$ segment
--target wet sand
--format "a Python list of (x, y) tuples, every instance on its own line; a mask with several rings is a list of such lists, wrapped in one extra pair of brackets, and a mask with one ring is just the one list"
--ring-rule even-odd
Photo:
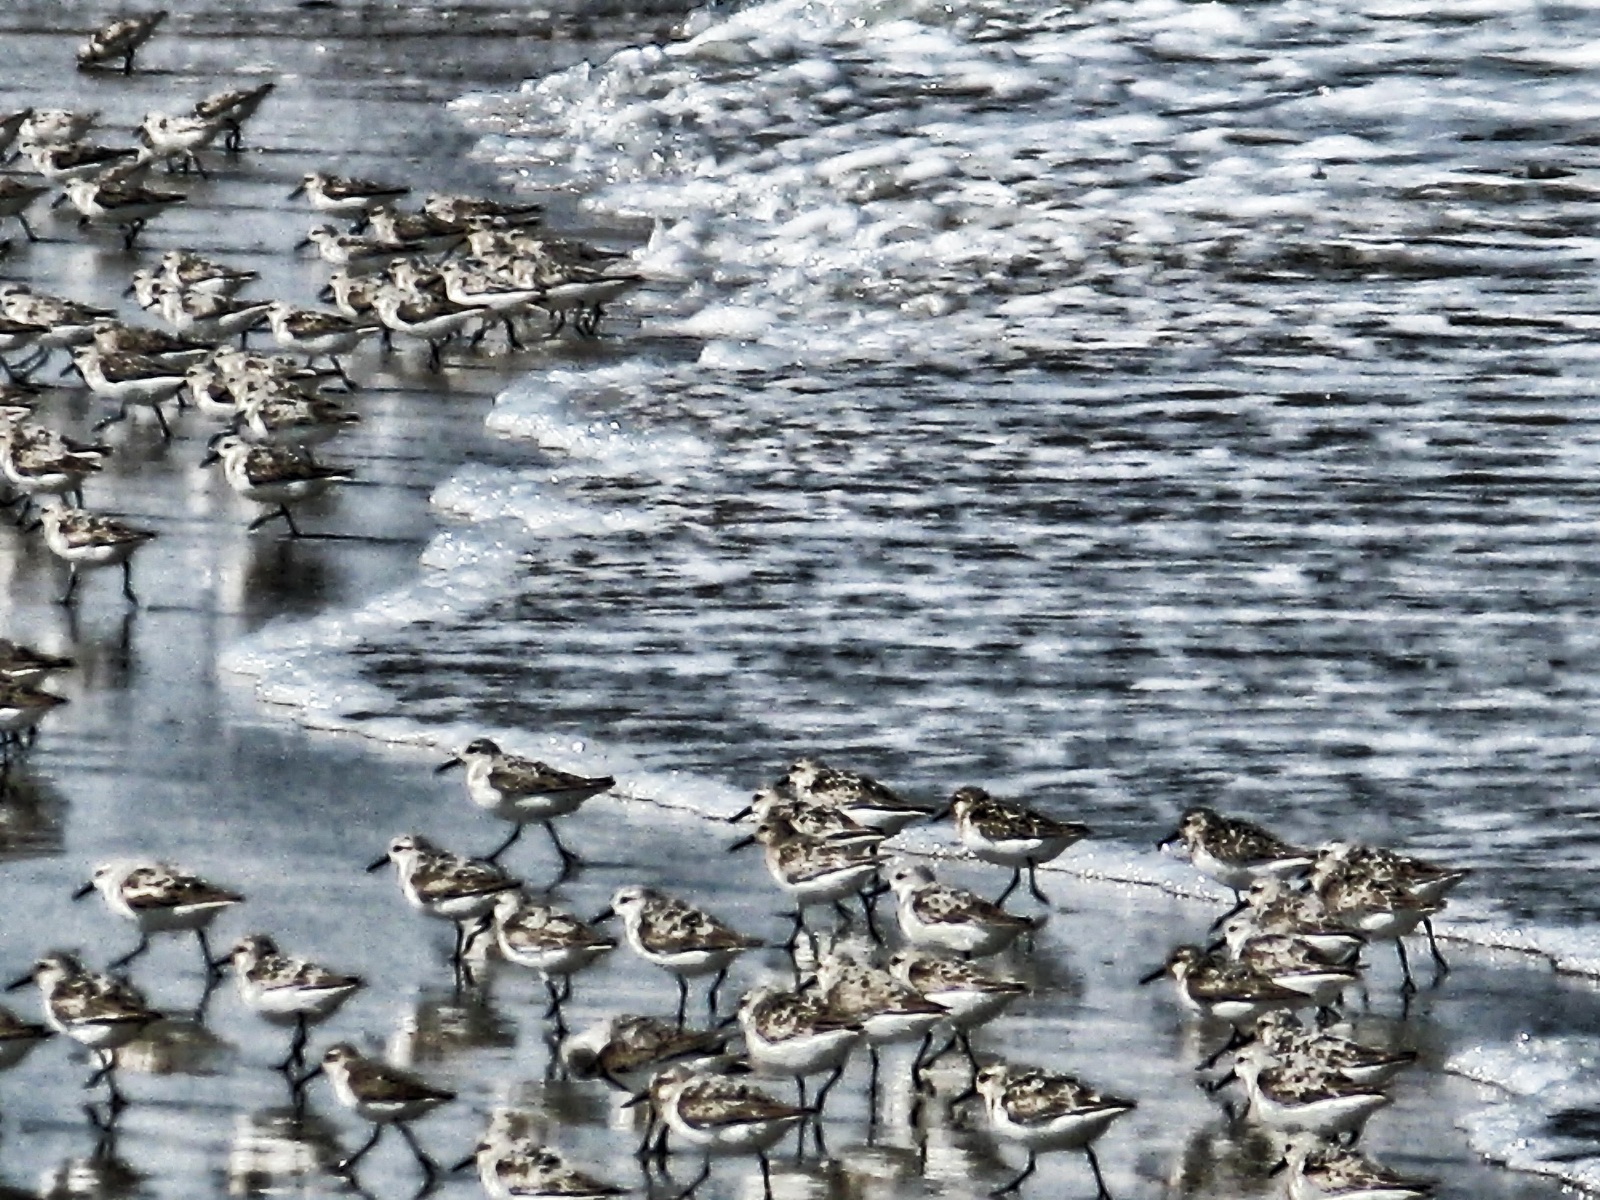
[[(217, 654), (263, 622), (346, 608), (407, 579), (437, 522), (428, 491), (464, 460), (525, 461), (532, 451), (488, 437), (481, 419), (498, 387), (551, 356), (621, 354), (630, 330), (624, 318), (598, 347), (561, 339), (522, 356), (475, 355), (430, 378), (418, 354), (353, 360), (365, 425), (326, 456), (353, 465), (362, 482), (307, 510), (304, 526), (341, 537), (291, 542), (274, 529), (245, 533), (251, 511), (197, 464), (212, 426), (191, 412), (169, 445), (144, 421), (112, 431), (119, 452), (88, 500), (160, 530), (135, 567), (143, 608), (125, 611), (111, 577), (87, 577), (76, 611), (52, 604), (65, 575), (35, 540), (0, 529), (6, 633), (76, 655), (81, 665), (57, 685), (74, 702), (51, 720), (0, 813), (9, 903), (0, 931), (0, 968), (14, 974), (46, 946), (76, 947), (100, 963), (131, 947), (134, 935), (93, 902), (67, 899), (98, 860), (142, 853), (182, 862), (247, 892), (249, 905), (217, 926), (219, 945), (253, 929), (368, 979), (368, 991), (314, 1036), (314, 1047), (344, 1037), (414, 1064), (462, 1098), (417, 1127), (423, 1142), (447, 1162), (469, 1151), (489, 1107), (513, 1099), (548, 1115), (551, 1141), (619, 1183), (639, 1183), (629, 1114), (597, 1087), (552, 1078), (538, 982), (510, 968), (492, 969), (479, 988), (452, 986), (447, 932), (406, 909), (390, 876), (360, 871), (394, 833), (416, 829), (463, 850), (488, 849), (502, 831), (463, 802), (457, 780), (433, 778), (434, 755), (304, 730), (253, 700), (249, 682), (218, 673)], [(186, 183), (194, 202), (154, 224), (132, 257), (108, 235), (79, 236), (67, 219), (39, 219), (45, 241), (0, 261), (0, 278), (110, 304), (131, 269), (180, 244), (263, 271), (256, 293), (310, 301), (323, 270), (288, 251), (311, 217), (284, 197), (301, 172), (321, 165), (428, 186), (490, 187), (442, 105), (471, 86), (502, 86), (593, 51), (579, 37), (636, 37), (667, 17), (548, 19), (518, 7), (411, 6), (399, 17), (367, 7), (177, 13), (130, 78), (76, 75), (65, 66), (91, 8), (33, 2), (0, 13), (0, 46), (25, 68), (0, 80), (0, 109), (28, 103), (99, 107), (118, 142), (146, 110), (176, 111), (233, 80), (281, 79), (237, 160), (213, 153), (214, 181)], [(193, 1022), (202, 986), (192, 942), (161, 939), (133, 974), (176, 1019), (128, 1055), (130, 1108), (114, 1141), (99, 1141), (79, 1110), (88, 1063), (64, 1044), (48, 1045), (0, 1081), (0, 1178), (23, 1193), (166, 1196), (344, 1188), (318, 1169), (366, 1135), (317, 1084), (303, 1125), (286, 1120), (284, 1082), (269, 1069), (285, 1039), (244, 1012), (226, 983)], [(978, 1039), (981, 1051), (1071, 1070), (1142, 1105), (1101, 1144), (1109, 1182), (1117, 1196), (1271, 1194), (1266, 1148), (1228, 1123), (1191, 1080), (1197, 1048), (1165, 986), (1140, 992), (1132, 983), (1179, 941), (1200, 938), (1212, 911), (1154, 890), (1049, 876), (1059, 908), (1019, 968), (1039, 993)], [(1400, 1021), (1391, 954), (1379, 949), (1362, 1035), (1421, 1049), (1427, 1066), (1398, 1085), (1395, 1106), (1372, 1121), (1366, 1146), (1393, 1166), (1443, 1179), (1448, 1193), (1484, 1197), (1557, 1195), (1555, 1186), (1478, 1164), (1452, 1121), (1481, 1091), (1437, 1069), (1453, 1050), (1478, 1040), (1592, 1027), (1600, 1010), (1592, 985), (1556, 978), (1530, 959), (1457, 951), (1457, 971)], [(903, 1055), (891, 1057), (877, 1122), (868, 1121), (864, 1064), (855, 1064), (829, 1113), (834, 1166), (785, 1163), (774, 1183), (780, 1195), (916, 1195), (924, 1188), (971, 1195), (1006, 1178), (1021, 1156), (991, 1149), (972, 1112), (930, 1102), (912, 1129)], [(598, 799), (566, 828), (570, 842), (593, 861), (554, 897), (582, 915), (596, 911), (622, 882), (658, 883), (697, 897), (744, 929), (781, 937), (780, 902), (754, 856), (725, 857), (726, 828), (642, 803)], [(613, 1011), (669, 1012), (671, 980), (620, 955), (575, 983), (574, 1026)], [(373, 1196), (410, 1195), (416, 1176), (394, 1137), (361, 1171)], [(1032, 1195), (1090, 1195), (1088, 1172), (1075, 1155), (1046, 1157)], [(53, 394), (48, 411), (81, 432), (98, 413), (82, 392)], [(706, 1195), (760, 1194), (751, 1165), (721, 1165)], [(554, 866), (536, 837), (507, 858), (537, 886)], [(785, 969), (771, 952), (737, 972), (735, 986)], [(952, 868), (959, 879), (997, 888), (993, 872)], [(478, 1183), (457, 1176), (443, 1190), (469, 1196)], [(576, 225), (580, 214), (558, 197), (555, 218)]]

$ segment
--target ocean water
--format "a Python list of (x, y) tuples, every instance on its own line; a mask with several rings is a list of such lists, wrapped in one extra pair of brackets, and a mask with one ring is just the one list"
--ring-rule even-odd
[[(356, 610), (272, 625), (232, 649), (227, 662), (310, 725), (441, 746), (484, 732), (572, 769), (615, 771), (626, 795), (723, 815), (800, 753), (864, 769), (930, 802), (969, 782), (1090, 823), (1100, 837), (1065, 867), (1204, 892), (1151, 844), (1197, 802), (1260, 819), (1294, 839), (1369, 838), (1478, 870), (1442, 926), (1455, 937), (1543, 954), (1560, 970), (1600, 976), (1600, 713), (1600, 583), (1594, 202), (1600, 197), (1600, 21), (1591, 7), (1392, 0), (1356, 5), (1105, 0), (1051, 10), (1006, 0), (775, 0), (696, 16), (686, 40), (637, 47), (454, 105), (482, 160), (527, 191), (575, 195), (598, 229), (649, 228), (633, 257), (650, 282), (620, 309), (603, 345), (514, 382), (486, 418), (514, 465), (468, 464), (431, 497), (443, 529), (421, 558), (416, 581)], [(1465, 1075), (1510, 1089), (1470, 1130), (1480, 1151), (1586, 1184), (1600, 1176), (1558, 1136), (1528, 1151), (1529, 1130), (1571, 1107), (1571, 1064), (1598, 1050), (1581, 1039), (1486, 1044), (1455, 1061)], [(1531, 1058), (1551, 1066), (1532, 1084), (1507, 1066)]]

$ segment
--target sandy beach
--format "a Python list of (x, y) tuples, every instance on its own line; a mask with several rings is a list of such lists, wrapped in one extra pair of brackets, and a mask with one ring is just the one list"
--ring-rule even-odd
[[(285, 946), (363, 975), (368, 990), (314, 1037), (313, 1047), (341, 1038), (387, 1052), (461, 1095), (417, 1130), (425, 1146), (447, 1163), (469, 1152), (491, 1107), (513, 1101), (545, 1115), (552, 1141), (615, 1182), (639, 1186), (632, 1117), (599, 1087), (554, 1078), (537, 980), (500, 964), (475, 988), (452, 986), (446, 932), (406, 909), (390, 875), (361, 872), (394, 833), (422, 831), (462, 850), (488, 850), (502, 832), (432, 770), (443, 754), (307, 730), (255, 698), (252, 680), (219, 671), (219, 654), (262, 625), (350, 608), (407, 582), (440, 522), (427, 497), (464, 462), (536, 462), (540, 450), (491, 435), (482, 424), (494, 394), (534, 365), (622, 354), (635, 328), (624, 312), (597, 345), (560, 337), (522, 354), (453, 352), (437, 377), (417, 352), (353, 357), (363, 427), (328, 450), (361, 481), (306, 509), (302, 525), (322, 536), (292, 542), (275, 527), (247, 534), (248, 508), (198, 462), (214, 425), (186, 412), (169, 444), (143, 419), (112, 430), (117, 452), (88, 501), (160, 532), (134, 566), (142, 606), (126, 610), (110, 577), (88, 576), (74, 610), (52, 603), (66, 576), (34, 537), (0, 528), (1, 632), (78, 658), (56, 686), (72, 703), (49, 720), (0, 811), (6, 917), (0, 924), (0, 969), (14, 975), (46, 947), (75, 947), (99, 963), (132, 946), (134, 934), (93, 902), (68, 897), (102, 859), (147, 854), (185, 864), (247, 893), (248, 905), (219, 924), (216, 941), (268, 930)], [(152, 225), (135, 255), (57, 215), (37, 220), (43, 240), (0, 259), (0, 278), (133, 312), (118, 296), (130, 270), (179, 245), (262, 271), (256, 293), (311, 302), (323, 271), (289, 249), (312, 221), (286, 194), (302, 172), (321, 167), (408, 182), (417, 191), (499, 187), (444, 104), (469, 89), (500, 87), (671, 28), (672, 12), (553, 16), (512, 4), (308, 7), (232, 11), (182, 0), (132, 77), (75, 75), (66, 64), (95, 7), (24, 0), (0, 12), (0, 49), (23, 66), (0, 79), (0, 110), (31, 104), (103, 109), (108, 139), (121, 142), (146, 110), (183, 110), (202, 94), (236, 81), (279, 80), (239, 156), (207, 155), (215, 178), (184, 183), (192, 202)], [(202, 982), (192, 942), (164, 938), (134, 971), (173, 1019), (127, 1055), (130, 1107), (112, 1140), (99, 1139), (81, 1112), (85, 1057), (55, 1043), (0, 1080), (0, 1175), (6, 1195), (183, 1197), (345, 1191), (324, 1168), (365, 1134), (316, 1084), (304, 1123), (289, 1120), (284, 1082), (269, 1069), (284, 1036), (257, 1023), (224, 982), (195, 1021)], [(979, 1038), (979, 1050), (1071, 1070), (1141, 1105), (1100, 1147), (1117, 1197), (1276, 1195), (1262, 1138), (1233, 1128), (1192, 1080), (1196, 1044), (1167, 988), (1134, 985), (1177, 942), (1201, 939), (1215, 909), (1156, 890), (1047, 873), (1056, 907), (1029, 954), (1012, 961), (1039, 993)], [(1364, 1147), (1393, 1167), (1441, 1179), (1441, 1194), (1490, 1198), (1563, 1195), (1559, 1185), (1480, 1162), (1456, 1122), (1492, 1093), (1440, 1069), (1464, 1045), (1595, 1027), (1600, 1001), (1593, 983), (1556, 976), (1538, 959), (1450, 947), (1456, 970), (1401, 1017), (1391, 952), (1374, 950), (1370, 1008), (1353, 1007), (1363, 1038), (1420, 1050), (1424, 1066), (1400, 1083), (1393, 1107), (1373, 1120)], [(781, 1199), (982, 1194), (1022, 1163), (1015, 1151), (994, 1152), (972, 1110), (931, 1102), (912, 1127), (903, 1056), (892, 1056), (878, 1121), (868, 1121), (864, 1065), (854, 1065), (826, 1127), (833, 1163), (783, 1161), (774, 1182)], [(622, 883), (658, 883), (696, 897), (743, 929), (779, 937), (782, 907), (755, 855), (725, 856), (726, 826), (643, 802), (600, 798), (567, 828), (589, 865), (553, 895), (580, 915), (598, 911)], [(579, 1026), (608, 1011), (670, 1012), (671, 980), (620, 955), (579, 980), (568, 1020)], [(415, 1189), (413, 1167), (395, 1138), (361, 1172), (370, 1195), (400, 1198)], [(1092, 1195), (1081, 1159), (1047, 1156), (1032, 1195)], [(79, 433), (101, 414), (84, 392), (51, 393), (46, 410)], [(755, 1168), (741, 1160), (720, 1167), (706, 1196), (759, 1196)], [(530, 836), (507, 861), (537, 887), (554, 871), (542, 840)], [(780, 955), (765, 951), (735, 976), (741, 985), (784, 972)], [(552, 222), (589, 233), (571, 196), (551, 198)], [(996, 873), (967, 864), (950, 867), (955, 880), (998, 891)], [(643, 227), (603, 230), (618, 246), (641, 241)], [(476, 1195), (476, 1179), (455, 1176), (441, 1194)]]

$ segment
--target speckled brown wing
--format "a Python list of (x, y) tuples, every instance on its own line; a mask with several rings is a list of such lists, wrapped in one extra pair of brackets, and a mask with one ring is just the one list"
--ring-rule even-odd
[(520, 883), (493, 863), (451, 855), (440, 855), (420, 862), (410, 876), (409, 884), (420, 900), (427, 901), (474, 895), (486, 895), (519, 887)]
[(491, 768), (489, 776), (489, 784), (503, 793), (521, 795), (578, 790), (587, 787), (602, 789), (615, 783), (612, 777), (585, 777), (551, 767), (541, 761), (508, 756)]
[(1206, 847), (1215, 858), (1232, 865), (1245, 866), (1299, 857), (1311, 858), (1309, 852), (1286, 842), (1257, 825), (1243, 820), (1228, 819), (1215, 826), (1207, 838)]
[(720, 1035), (702, 1031), (684, 1030), (649, 1017), (624, 1017), (614, 1024), (612, 1038), (598, 1055), (598, 1068), (604, 1074), (621, 1075), (648, 1065), (687, 1056), (716, 1052), (724, 1042)]
[(447, 1101), (455, 1098), (455, 1093), (432, 1086), (414, 1075), (383, 1063), (365, 1059), (348, 1063), (352, 1090), (365, 1101), (402, 1103), (429, 1099)]
[(664, 903), (646, 908), (641, 915), (638, 930), (639, 941), (649, 952), (665, 954), (695, 950), (746, 949), (761, 946), (761, 941), (738, 933), (715, 918), (681, 901), (666, 898)]
[(1009, 1078), (1001, 1100), (1009, 1119), (1019, 1124), (1045, 1123), (1066, 1114), (1102, 1108), (1106, 1109), (1132, 1107), (1132, 1102), (1102, 1095), (1073, 1077), (1034, 1070), (1014, 1074)]
[(680, 1094), (677, 1105), (680, 1117), (687, 1124), (704, 1128), (724, 1127), (803, 1116), (807, 1110), (775, 1099), (753, 1086), (736, 1081), (719, 1078), (712, 1078), (688, 1083)]
[(962, 924), (974, 921), (1023, 929), (1036, 928), (1036, 922), (1029, 918), (1010, 913), (994, 903), (963, 889), (936, 886), (921, 890), (912, 897), (911, 904), (916, 917), (926, 924)]
[(972, 824), (983, 837), (991, 841), (1053, 838), (1071, 836), (1081, 839), (1089, 834), (1088, 827), (1080, 824), (1060, 822), (1021, 805), (990, 799), (973, 804), (969, 811)]
[(149, 910), (180, 907), (197, 904), (240, 902), (244, 897), (239, 893), (215, 886), (195, 876), (176, 873), (162, 865), (136, 868), (122, 881), (121, 892), (124, 900), (135, 910)]

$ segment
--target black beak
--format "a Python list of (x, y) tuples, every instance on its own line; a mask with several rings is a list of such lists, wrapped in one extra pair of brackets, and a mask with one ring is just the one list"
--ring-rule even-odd
[(815, 989), (818, 985), (818, 980), (816, 974), (812, 974), (804, 977), (797, 982), (796, 991), (802, 993)]
[(755, 844), (756, 840), (753, 834), (737, 840), (728, 846), (727, 851), (732, 853)]
[(136, 286), (130, 283), (126, 288), (124, 288), (121, 294), (124, 298), (132, 297), (136, 291)]
[(288, 194), (288, 198), (297, 198), (303, 194), (307, 185), (302, 181)]
[(1141, 977), (1138, 981), (1139, 985), (1143, 986), (1151, 984), (1160, 979), (1167, 974), (1167, 967), (1164, 965)]
[(33, 982), (33, 975), (31, 972), (14, 980), (6, 985), (4, 990), (8, 992), (19, 991)]
[(294, 250), (298, 251), (307, 247), (313, 244), (313, 239), (307, 237), (295, 243)]
[(737, 823), (744, 820), (753, 815), (754, 811), (753, 805), (748, 805), (726, 819), (728, 823)]
[(1209, 944), (1205, 948), (1205, 953), (1209, 955), (1219, 952), (1226, 944), (1225, 940), (1220, 939)]
[(478, 1153), (474, 1152), (448, 1168), (448, 1173), (457, 1173), (467, 1169), (476, 1164)]
[(1181, 834), (1181, 829), (1175, 829), (1174, 831), (1156, 843), (1156, 849), (1159, 851), (1180, 840)]
[(929, 822), (939, 822), (948, 819), (953, 811), (953, 804), (948, 804), (928, 815)]
[(81, 900), (92, 894), (95, 890), (95, 885), (92, 881), (83, 885), (73, 891), (72, 898), (75, 901)]
[(738, 1022), (739, 1019), (737, 1011), (717, 1022), (712, 1029), (723, 1029), (731, 1026)]
[(332, 286), (325, 284), (317, 293), (318, 299), (324, 303), (331, 302), (334, 298)]
[(464, 765), (463, 759), (454, 756), (435, 767), (434, 774), (439, 775)]
[(616, 918), (617, 914), (613, 908), (609, 906), (587, 922), (592, 925), (602, 923)]
[(650, 1100), (650, 1091), (648, 1089), (632, 1094), (629, 1099), (623, 1102), (621, 1107), (626, 1108), (636, 1107), (641, 1104), (646, 1103)]
[(216, 450), (212, 449), (207, 451), (206, 455), (201, 459), (199, 465), (205, 467), (212, 465), (219, 461), (220, 456)]
[(1282, 1158), (1267, 1172), (1268, 1177), (1274, 1177), (1287, 1170), (1289, 1164), (1287, 1158)]
[(380, 870), (390, 862), (390, 857), (386, 854), (378, 859), (377, 859), (365, 867), (366, 873), (374, 873)]

